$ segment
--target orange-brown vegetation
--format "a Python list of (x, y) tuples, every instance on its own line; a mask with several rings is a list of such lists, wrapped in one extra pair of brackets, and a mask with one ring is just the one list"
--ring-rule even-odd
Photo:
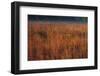
[(54, 22), (56, 23), (44, 22), (35, 22), (35, 21), (33, 22), (29, 21), (28, 24), (28, 60), (48, 60), (65, 59), (73, 59), (82, 58), (86, 58), (88, 57), (87, 42), (87, 24), (85, 23), (62, 23), (58, 22), (60, 23)]

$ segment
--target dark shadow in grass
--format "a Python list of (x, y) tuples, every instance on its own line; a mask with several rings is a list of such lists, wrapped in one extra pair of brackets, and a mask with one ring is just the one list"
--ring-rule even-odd
[(42, 38), (47, 39), (47, 32), (43, 31), (40, 31), (36, 33)]

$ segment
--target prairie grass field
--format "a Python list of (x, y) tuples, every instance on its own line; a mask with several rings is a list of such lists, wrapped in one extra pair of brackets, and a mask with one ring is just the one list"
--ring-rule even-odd
[(85, 23), (81, 23), (75, 22), (77, 23), (71, 22), (73, 23), (67, 22), (64, 23), (60, 22), (45, 22), (37, 21), (39, 22), (35, 21), (28, 21), (28, 59), (29, 61), (34, 60), (49, 60), (66, 59), (78, 59), (87, 58), (88, 56), (88, 45), (87, 45), (88, 43), (87, 38), (88, 40), (87, 35), (88, 37), (87, 32), (88, 31), (87, 24)]

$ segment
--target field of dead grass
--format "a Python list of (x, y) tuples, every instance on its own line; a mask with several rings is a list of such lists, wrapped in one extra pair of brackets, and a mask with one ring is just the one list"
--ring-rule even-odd
[(73, 59), (86, 58), (88, 57), (87, 42), (88, 42), (87, 39), (87, 24), (83, 23), (62, 23), (58, 22), (60, 23), (55, 22), (57, 23), (43, 22), (33, 22), (29, 21), (28, 24), (28, 60), (48, 60), (65, 59)]

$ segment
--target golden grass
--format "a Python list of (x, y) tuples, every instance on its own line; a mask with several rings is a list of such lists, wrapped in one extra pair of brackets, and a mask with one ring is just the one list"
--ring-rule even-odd
[(82, 58), (86, 58), (88, 57), (87, 42), (87, 24), (83, 23), (55, 23), (43, 22), (45, 23), (37, 22), (33, 22), (29, 21), (28, 26), (28, 60), (48, 60), (65, 59), (73, 59)]

